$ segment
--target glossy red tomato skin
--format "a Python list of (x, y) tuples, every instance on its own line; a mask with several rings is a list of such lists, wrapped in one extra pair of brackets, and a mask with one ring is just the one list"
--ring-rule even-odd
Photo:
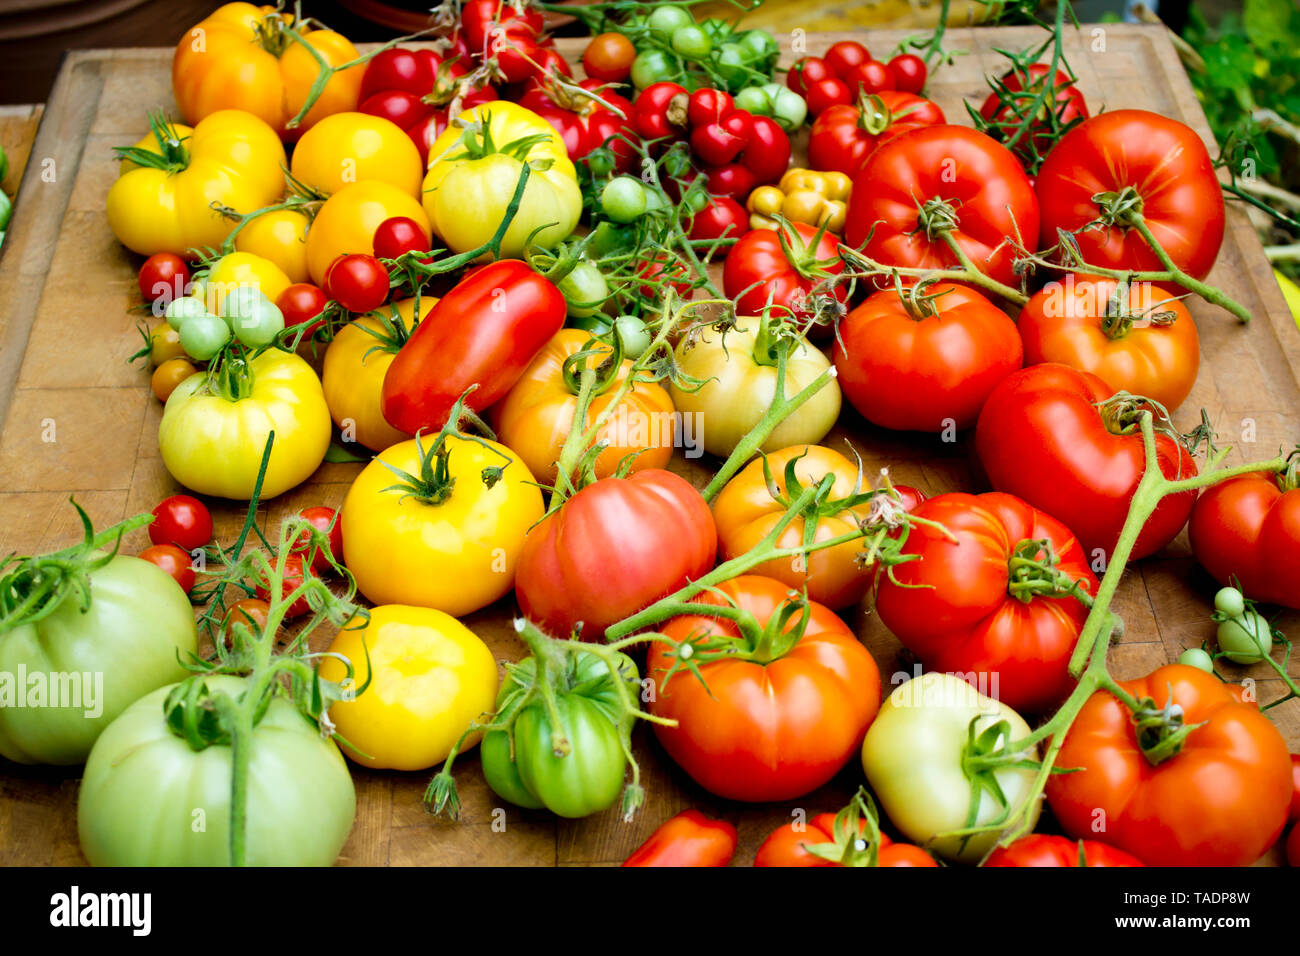
[[(342, 528), (336, 509), (325, 506), (313, 506), (301, 510), (297, 515), (305, 519), (317, 529), (328, 534), (329, 546), (335, 562), (343, 563), (343, 547)], [(311, 568), (314, 573), (321, 574), (330, 568), (330, 563), (321, 550), (317, 550)], [(307, 533), (303, 533), (290, 549), (295, 553), (305, 555), (309, 546)]]
[[(286, 598), (304, 582), (306, 571), (302, 554), (291, 553), (285, 556), (281, 592), (281, 598)], [(305, 598), (300, 596), (289, 605), (284, 613), (284, 620), (290, 620), (308, 614), (311, 609)], [(270, 604), (271, 598), (269, 586), (264, 579), (256, 587), (257, 598)], [(272, 558), (273, 567), (278, 559)]]
[(432, 107), (422, 102), (421, 97), (415, 94), (399, 90), (385, 90), (374, 94), (362, 101), (358, 108), (359, 112), (389, 120), (403, 130), (408, 130), (427, 118), (433, 111)]
[[(677, 135), (686, 124), (686, 108), (684, 104), (689, 100), (686, 89), (679, 84), (668, 81), (661, 81), (644, 88), (635, 99), (632, 120), (633, 126), (643, 139), (650, 140)], [(670, 111), (668, 106), (680, 95), (681, 110)]]
[(837, 79), (835, 74), (823, 58), (811, 56), (805, 56), (794, 63), (787, 73), (786, 82), (788, 88), (804, 97), (810, 86), (828, 79)]
[[(825, 813), (816, 815), (810, 822), (801, 826), (791, 823), (772, 832), (758, 850), (754, 862), (755, 867), (842, 867), (842, 864), (828, 860), (807, 851), (803, 845), (834, 842), (835, 814)], [(937, 868), (940, 864), (921, 848), (913, 845), (895, 843), (886, 834), (880, 833), (877, 862), (880, 867), (922, 867)], [(866, 832), (866, 821), (859, 820), (859, 832)]]
[(750, 170), (740, 163), (732, 163), (727, 165), (709, 169), (707, 173), (707, 188), (711, 194), (731, 197), (739, 201), (745, 199), (758, 183), (755, 176)]
[(876, 60), (868, 60), (851, 69), (841, 76), (853, 95), (878, 93), (882, 91), (896, 89), (895, 80), (887, 65)]
[[(676, 727), (655, 723), (656, 736), (672, 758), (702, 787), (726, 799), (754, 802), (786, 800), (805, 795), (830, 780), (858, 750), (880, 703), (880, 675), (874, 660), (850, 629), (828, 608), (810, 601), (807, 629), (789, 653), (766, 664), (732, 658), (708, 662), (699, 667), (708, 688), (696, 680), (662, 682), (673, 661), (668, 644), (653, 643), (648, 653), (646, 675), (656, 682), (656, 694), (648, 704), (652, 714), (678, 721)], [(729, 598), (764, 626), (787, 603), (792, 593), (784, 583), (755, 575), (742, 575), (718, 586), (725, 598), (710, 592), (696, 598), (694, 603), (717, 606)], [(678, 642), (707, 634), (738, 634), (732, 622), (708, 616), (679, 616), (660, 626), (660, 633)]]
[(173, 545), (186, 552), (192, 552), (203, 547), (212, 539), (213, 529), (212, 515), (204, 503), (189, 495), (180, 494), (166, 498), (153, 509), (154, 521), (147, 527), (151, 542), (156, 545)]
[[(276, 305), (284, 316), (286, 328), (310, 322), (322, 313), (329, 301), (324, 291), (318, 287), (309, 283), (297, 283), (287, 287), (276, 299)], [(312, 331), (316, 326), (311, 326)]]
[(359, 94), (359, 100), (363, 101), (381, 91), (388, 90), (397, 90), (420, 96), (427, 94), (433, 89), (441, 59), (435, 51), (392, 48), (376, 54), (366, 67)]
[(422, 226), (411, 218), (398, 216), (384, 220), (375, 231), (373, 243), (376, 258), (394, 259), (407, 252), (428, 252), (431, 247), (431, 239)]
[(506, 27), (510, 27), (534, 38), (539, 37), (543, 31), (543, 18), (540, 10), (528, 6), (521, 10), (502, 0), (469, 0), (461, 8), (460, 30), (463, 34), (466, 47), (475, 55), (482, 56), (490, 52), (489, 45), (493, 33)]
[(1276, 474), (1256, 473), (1233, 478), (1205, 489), (1194, 505), (1189, 523), (1189, 536), (1195, 557), (1220, 584), (1229, 585), (1235, 576), (1245, 594), (1253, 599), (1300, 608), (1300, 488), (1284, 490)]
[[(696, 241), (723, 238), (737, 239), (748, 231), (748, 214), (744, 207), (729, 197), (715, 197), (698, 213), (690, 220), (689, 238)], [(717, 258), (725, 258), (729, 252), (729, 247), (724, 246), (719, 248), (716, 254)]]
[(366, 254), (354, 253), (339, 257), (329, 268), (325, 280), (326, 293), (350, 312), (363, 313), (379, 308), (387, 298), (390, 291), (388, 272), (376, 257)]
[(853, 95), (847, 84), (837, 78), (831, 77), (808, 86), (805, 96), (809, 113), (815, 117), (818, 116), (831, 106), (852, 104)]
[(172, 253), (158, 253), (149, 257), (142, 265), (138, 273), (137, 282), (144, 301), (151, 303), (161, 300), (168, 303), (185, 295), (192, 276), (184, 259)]
[[(1057, 230), (1078, 231), (1099, 216), (1092, 195), (1135, 185), (1143, 202), (1142, 215), (1154, 235), (1175, 263), (1196, 279), (1207, 276), (1217, 257), (1225, 232), (1225, 204), (1209, 153), (1197, 133), (1178, 121), (1144, 110), (1115, 110), (1088, 119), (1067, 133), (1048, 155), (1035, 181), (1042, 208), (1040, 244), (1045, 248), (1057, 243)], [(1076, 240), (1085, 262), (1110, 268), (1140, 270), (1163, 270), (1158, 258), (1135, 229), (1097, 226), (1077, 233)]]
[[(823, 294), (818, 287), (819, 279), (801, 275), (782, 250), (779, 233), (770, 229), (757, 229), (746, 232), (728, 253), (723, 275), (724, 293), (736, 302), (736, 314), (740, 316), (759, 316), (771, 298), (772, 314), (793, 316), (806, 321), (816, 313), (810, 295)], [(791, 223), (798, 238), (818, 260), (828, 260), (825, 271), (833, 275), (843, 270), (843, 264), (838, 258), (836, 238), (828, 230), (817, 240), (817, 229), (804, 223)], [(844, 286), (836, 286), (833, 297), (842, 303), (846, 294)]]
[(1094, 823), (1104, 818), (1106, 842), (1136, 856), (1149, 866), (1243, 866), (1254, 862), (1276, 842), (1285, 824), (1292, 791), (1290, 759), (1284, 738), (1255, 704), (1241, 701), (1240, 689), (1196, 668), (1171, 663), (1140, 679), (1118, 683), (1131, 696), (1153, 699), (1160, 708), (1169, 702), (1181, 706), (1186, 724), (1204, 724), (1187, 735), (1179, 753), (1153, 766), (1138, 747), (1131, 712), (1107, 691), (1097, 691), (1085, 703), (1058, 753), (1056, 766), (1078, 768), (1078, 772), (1052, 775), (1046, 787), (1047, 800), (1067, 835), (1078, 838), (1095, 837)]
[[(1108, 556), (1115, 546), (1145, 466), (1142, 437), (1136, 430), (1127, 435), (1111, 434), (1095, 404), (1109, 398), (1113, 391), (1097, 376), (1054, 363), (1044, 363), (1015, 372), (998, 384), (985, 403), (976, 428), (975, 449), (994, 489), (1016, 495), (1064, 522), (1078, 537), (1091, 556), (1100, 550)], [(1135, 542), (1130, 558), (1137, 559), (1154, 553), (1172, 541), (1187, 522), (1195, 500), (1195, 491), (1169, 495), (1160, 502)], [(1163, 474), (1171, 479), (1192, 477), (1197, 473), (1194, 459), (1168, 435), (1156, 435), (1157, 458)]]
[(864, 45), (856, 41), (840, 41), (831, 45), (823, 58), (827, 66), (834, 75), (846, 80), (849, 72), (861, 64), (871, 60), (871, 54)]
[(856, 178), (847, 211), (845, 241), (856, 248), (865, 245), (866, 254), (887, 265), (939, 269), (954, 268), (959, 261), (939, 236), (932, 240), (918, 228), (917, 207), (931, 199), (944, 199), (956, 209), (957, 226), (951, 234), (980, 271), (1007, 285), (1019, 284), (1014, 271), (1014, 254), (1004, 239), (1018, 234), (1028, 242), (1039, 232), (1039, 202), (1019, 161), (1005, 147), (983, 134), (962, 126), (936, 125), (910, 130), (887, 141), (868, 156)]
[[(383, 416), (395, 427), (410, 433), (440, 430), (456, 401), (473, 384), (479, 385), (467, 398), (465, 407), (479, 412), (506, 395), (538, 352), (563, 325), (566, 309), (564, 295), (550, 282), (519, 260), (502, 260), (471, 270), (426, 316), (400, 350), (385, 375), (382, 399)], [(503, 297), (509, 308), (498, 306)]]
[(939, 432), (951, 427), (963, 429), (973, 426), (987, 397), (1001, 380), (1021, 367), (1023, 352), (1020, 336), (1013, 321), (979, 292), (944, 282), (928, 287), (927, 293), (940, 295), (934, 302), (939, 313), (919, 319), (911, 316), (896, 289), (878, 290), (840, 322), (833, 352), (840, 387), (856, 409), (869, 421), (891, 429)]
[(710, 571), (716, 555), (717, 535), (712, 515), (699, 492), (681, 477), (660, 469), (645, 469), (625, 478), (605, 478), (585, 487), (529, 531), (516, 566), (516, 595), (522, 612), (555, 637), (566, 637), (581, 623), (583, 639), (600, 640), (606, 628)]
[(1009, 593), (1010, 561), (1023, 541), (1049, 540), (1058, 559), (1058, 569), (1095, 596), (1098, 585), (1080, 543), (1062, 523), (1013, 496), (994, 492), (980, 495), (957, 493), (939, 495), (920, 504), (911, 513), (940, 523), (956, 537), (957, 544), (933, 527), (913, 527), (903, 553), (920, 557), (895, 568), (893, 576), (877, 575), (876, 606), (882, 621), (930, 670), (976, 676), (977, 689), (1024, 713), (1047, 713), (1075, 687), (1067, 666), (1088, 611), (1075, 597), (1050, 598), (1036, 595), (1028, 603)]
[[(1088, 118), (1089, 112), (1083, 93), (1064, 70), (1057, 69), (1055, 77), (1054, 106), (1057, 113), (1058, 129), (1063, 129), (1079, 120)], [(1023, 93), (1027, 87), (1032, 91), (1041, 90), (1050, 69), (1048, 64), (1034, 63), (1026, 71), (1018, 69), (1004, 74), (1000, 79), (1008, 94)], [(980, 114), (986, 121), (995, 122), (1014, 120), (1012, 108), (1003, 94), (995, 90), (985, 100), (980, 109)], [(1050, 128), (1046, 122), (1039, 120), (1029, 126), (1034, 145), (1040, 156), (1045, 156), (1054, 145)], [(1018, 141), (1010, 148), (1023, 157), (1029, 153), (1028, 144)]]
[(188, 595), (195, 583), (196, 575), (191, 556), (186, 552), (171, 544), (156, 544), (139, 553), (138, 557), (155, 565), (171, 576)]
[[(983, 867), (1079, 867), (1080, 842), (1054, 835), (1030, 834), (1015, 841), (1008, 846), (995, 849), (983, 863)], [(1129, 853), (1104, 843), (1086, 839), (1081, 841), (1084, 855), (1084, 865), (1088, 867), (1141, 867), (1146, 865)]]
[(924, 89), (927, 79), (928, 71), (924, 60), (913, 54), (899, 54), (887, 62), (895, 81), (895, 89), (901, 91), (919, 95)]
[[(632, 139), (636, 135), (630, 120), (619, 117), (617, 113), (594, 100), (582, 100), (576, 109), (558, 104), (546, 89), (538, 88), (525, 93), (519, 100), (520, 104), (536, 113), (553, 126), (562, 138), (571, 159), (579, 160), (598, 147), (607, 145), (614, 154), (616, 168), (621, 172), (630, 172), (634, 158), (633, 147), (621, 137)], [(629, 118), (634, 114), (633, 104), (617, 93), (600, 89), (601, 84), (594, 80), (587, 79), (578, 84), (583, 88), (598, 93), (605, 102), (621, 111)]]
[(788, 136), (778, 123), (770, 117), (751, 116), (748, 143), (740, 155), (740, 165), (752, 175), (753, 183), (745, 192), (745, 196), (754, 186), (778, 181), (789, 165), (792, 153), (792, 147)]
[(720, 121), (735, 109), (734, 100), (727, 91), (704, 87), (689, 93), (687, 109), (687, 121), (693, 127)]
[(911, 129), (947, 123), (942, 109), (927, 99), (906, 92), (884, 91), (867, 100), (867, 116), (859, 105), (833, 106), (817, 117), (811, 128), (808, 147), (810, 164), (814, 169), (840, 171), (852, 177), (857, 175), (866, 159), (877, 147)]
[(735, 853), (737, 842), (737, 830), (728, 821), (708, 819), (698, 810), (688, 809), (662, 824), (647, 840), (623, 862), (622, 867), (720, 867), (729, 865)]

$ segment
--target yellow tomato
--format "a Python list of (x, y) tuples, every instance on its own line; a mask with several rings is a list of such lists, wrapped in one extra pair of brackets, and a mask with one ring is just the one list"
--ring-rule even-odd
[(811, 225), (815, 225), (822, 212), (825, 200), (822, 194), (806, 189), (798, 189), (785, 194), (781, 212), (786, 219)]
[[(322, 384), (331, 415), (346, 441), (354, 441), (374, 451), (380, 451), (412, 436), (391, 426), (382, 415), (381, 400), (384, 377), (401, 345), (417, 323), (414, 317), (414, 298), (408, 298), (394, 304), (403, 322), (405, 334), (388, 329), (377, 317), (365, 316), (355, 319), (337, 333), (325, 352), (322, 376)], [(437, 300), (433, 296), (421, 296), (421, 309), (426, 316)]]
[(147, 334), (149, 349), (149, 363), (152, 368), (156, 368), (165, 362), (173, 359), (186, 358), (187, 354), (181, 345), (178, 331), (174, 329), (166, 322), (162, 322), (150, 329)]
[(1300, 327), (1300, 286), (1279, 271), (1275, 269), (1274, 273), (1289, 308), (1298, 327)]
[(826, 200), (823, 204), (818, 219), (814, 224), (820, 227), (825, 224), (828, 231), (835, 233), (842, 233), (846, 222), (847, 208), (844, 202), (837, 200)]
[(421, 203), (390, 183), (368, 180), (346, 186), (330, 197), (319, 209), (307, 235), (307, 262), (312, 281), (322, 287), (327, 269), (338, 256), (355, 253), (374, 254), (373, 236), (380, 223), (391, 217), (402, 216), (414, 219), (427, 233), (430, 229), (429, 220)]
[[(535, 357), (516, 384), (497, 407), (495, 417), (499, 439), (519, 455), (541, 483), (551, 485), (556, 479), (556, 461), (572, 426), (577, 409), (577, 394), (564, 377), (564, 366), (569, 357), (584, 349), (592, 336), (579, 329), (563, 329)], [(608, 442), (608, 446), (597, 458), (593, 469), (598, 479), (613, 475), (624, 457), (639, 450), (630, 471), (665, 467), (671, 457), (674, 439), (674, 408), (667, 390), (653, 382), (636, 383), (612, 414), (595, 439)], [(633, 362), (624, 360), (618, 373), (605, 390), (591, 399), (587, 423), (604, 412), (631, 370)], [(587, 359), (586, 367), (595, 367), (613, 350), (604, 343), (590, 347), (599, 354)]]
[[(328, 650), (346, 657), (354, 667), (353, 686), (357, 689), (371, 683), (353, 699), (334, 703), (328, 712), (339, 733), (350, 745), (341, 748), (350, 759), (368, 768), (418, 771), (442, 762), (471, 723), (494, 710), (498, 683), (497, 663), (489, 649), (475, 634), (451, 616), (435, 609), (387, 604), (371, 609), (367, 626), (341, 630)], [(346, 676), (346, 669), (339, 659), (325, 658), (321, 666), (322, 678), (340, 683)], [(467, 741), (467, 747), (478, 742), (477, 733)]]
[(207, 372), (194, 375), (179, 384), (168, 398), (159, 428), (159, 447), (164, 464), (177, 482), (198, 493), (245, 501), (252, 495), (269, 432), (274, 431), (275, 438), (262, 489), (263, 498), (272, 498), (306, 481), (321, 463), (330, 443), (330, 418), (319, 380), (309, 365), (299, 356), (272, 348), (249, 361), (246, 377), (231, 376), (231, 394), (209, 387)]
[(419, 200), (424, 172), (418, 151), (412, 139), (397, 125), (384, 118), (357, 112), (345, 112), (329, 116), (303, 135), (293, 151), (291, 172), (295, 179), (328, 195), (332, 195), (351, 183), (371, 181), (387, 182)]
[(274, 262), (249, 252), (233, 252), (223, 257), (215, 263), (198, 288), (202, 298), (209, 312), (220, 316), (226, 297), (241, 288), (256, 288), (273, 302), (291, 283), (290, 279)]
[(775, 215), (781, 211), (785, 196), (778, 187), (769, 185), (756, 188), (750, 195), (745, 206), (749, 212), (769, 217)]
[[(396, 603), (435, 608), (460, 617), (502, 598), (513, 586), (516, 563), (528, 529), (543, 517), (542, 497), (530, 472), (517, 455), (495, 441), (448, 434), (445, 446), (448, 483), (436, 489), (403, 489), (390, 466), (418, 478), (423, 470), (419, 446), (431, 454), (436, 439), (409, 440), (387, 448), (359, 474), (345, 498), (340, 517), (348, 565), (362, 594), (374, 604)], [(488, 488), (485, 470), (503, 469)]]
[(249, 222), (236, 234), (234, 245), (236, 251), (251, 253), (276, 264), (292, 283), (307, 283), (311, 278), (307, 267), (306, 240), (309, 223), (307, 216), (291, 208), (264, 213)]
[(844, 202), (848, 200), (852, 189), (852, 179), (844, 173), (837, 171), (821, 171), (820, 175), (826, 185), (826, 195), (828, 199)]
[[(286, 139), (293, 140), (329, 115), (356, 109), (366, 65), (360, 64), (332, 74), (318, 99), (297, 127), (287, 130), (286, 125), (300, 111), (321, 71), (314, 55), (286, 32), (294, 18), (271, 7), (238, 2), (221, 6), (181, 37), (173, 56), (172, 79), (174, 97), (187, 122), (194, 123), (216, 111), (234, 106), (254, 113)], [(329, 30), (313, 30), (300, 24), (296, 28), (304, 41), (334, 67), (357, 60), (359, 53), (346, 38)]]
[(255, 116), (240, 110), (223, 110), (207, 116), (195, 127), (163, 126), (134, 146), (156, 157), (154, 166), (124, 160), (119, 177), (108, 191), (105, 213), (116, 238), (131, 250), (146, 256), (162, 252), (186, 256), (191, 248), (220, 246), (236, 223), (211, 209), (213, 201), (244, 214), (274, 203), (285, 189), (283, 147), (273, 130)]
[(780, 180), (779, 187), (783, 193), (787, 194), (801, 190), (807, 190), (815, 192), (821, 195), (826, 195), (828, 191), (827, 184), (821, 173), (798, 167), (787, 170)]

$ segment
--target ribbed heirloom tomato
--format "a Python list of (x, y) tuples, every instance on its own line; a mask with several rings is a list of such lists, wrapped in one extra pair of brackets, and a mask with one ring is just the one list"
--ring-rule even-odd
[[(1282, 834), (1291, 800), (1291, 763), (1284, 738), (1255, 703), (1242, 702), (1240, 689), (1194, 667), (1173, 663), (1119, 686), (1142, 706), (1143, 732), (1139, 739), (1133, 711), (1108, 691), (1096, 691), (1083, 706), (1057, 756), (1056, 766), (1077, 770), (1051, 776), (1046, 787), (1048, 803), (1067, 834), (1078, 838), (1099, 836), (1152, 866), (1242, 866), (1255, 862)], [(1105, 830), (1098, 834), (1093, 824), (1105, 820)]]
[(809, 135), (808, 154), (811, 167), (820, 170), (834, 170), (856, 177), (866, 159), (878, 146), (911, 129), (947, 123), (941, 108), (929, 100), (909, 93), (894, 91), (883, 91), (877, 94), (861, 97), (857, 105), (833, 105), (817, 116)]
[(844, 300), (847, 294), (844, 286), (836, 286), (829, 292), (823, 286), (823, 280), (844, 270), (837, 252), (837, 239), (828, 229), (819, 236), (817, 228), (803, 223), (791, 223), (778, 229), (753, 229), (743, 235), (728, 253), (723, 271), (724, 293), (735, 301), (737, 316), (759, 316), (770, 304), (772, 317), (790, 316), (805, 324), (817, 318), (824, 331), (828, 326), (829, 319), (820, 315), (824, 301), (831, 306)]
[(744, 614), (740, 622), (701, 614), (674, 617), (660, 627), (661, 634), (678, 642), (690, 642), (696, 652), (688, 660), (703, 659), (706, 641), (730, 645), (730, 652), (699, 664), (700, 680), (681, 667), (669, 678), (681, 651), (661, 642), (650, 645), (646, 675), (655, 682), (655, 693), (648, 705), (652, 714), (678, 721), (676, 726), (654, 723), (656, 735), (671, 757), (701, 786), (723, 798), (753, 802), (799, 798), (830, 780), (857, 751), (880, 703), (880, 675), (873, 658), (852, 632), (830, 609), (811, 601), (803, 605), (784, 583), (756, 575), (741, 575), (696, 598), (693, 603), (717, 607), (732, 601)]
[(623, 867), (718, 867), (728, 865), (735, 853), (737, 842), (736, 828), (726, 821), (709, 819), (698, 810), (688, 809), (667, 821), (655, 830), (647, 840), (623, 862)]
[(335, 193), (351, 183), (370, 181), (388, 182), (413, 198), (419, 198), (425, 168), (415, 145), (403, 130), (387, 119), (358, 112), (343, 112), (327, 117), (302, 136), (293, 151), (291, 172), (295, 179), (328, 195)]
[(1131, 854), (1102, 842), (1084, 839), (1075, 841), (1055, 835), (1041, 834), (1030, 834), (992, 852), (981, 866), (988, 867), (1138, 867), (1146, 865)]

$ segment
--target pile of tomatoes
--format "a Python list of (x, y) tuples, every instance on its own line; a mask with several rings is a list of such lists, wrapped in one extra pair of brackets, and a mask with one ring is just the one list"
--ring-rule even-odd
[[(857, 42), (841, 42), (786, 69), (781, 83), (776, 39), (715, 21), (697, 22), (682, 4), (575, 9), (594, 31), (579, 76), (546, 33), (540, 8), (499, 0), (468, 0), (436, 46), (388, 46), (367, 59), (343, 37), (268, 8), (228, 3), (203, 21), (209, 53), (178, 46), (172, 71), (181, 123), (150, 118), (151, 135), (121, 151), (122, 173), (107, 194), (108, 221), (125, 247), (143, 257), (141, 289), (154, 394), (163, 402), (157, 449), (178, 490), (156, 508), (137, 557), (101, 558), (104, 534), (59, 555), (22, 559), (3, 596), (64, 569), (45, 617), (0, 595), (0, 664), (75, 644), (96, 658), (81, 662), (131, 677), (94, 727), (46, 727), (0, 709), (0, 754), (23, 762), (86, 763), (78, 827), (93, 864), (330, 863), (347, 837), (356, 803), (345, 761), (398, 772), (437, 768), (425, 800), (454, 815), (453, 761), (477, 746), (488, 787), (508, 804), (576, 819), (615, 807), (630, 817), (645, 800), (632, 742), (650, 722), (656, 745), (703, 791), (744, 805), (799, 803), (853, 763), (867, 784), (841, 811), (772, 832), (753, 861), (758, 866), (1248, 865), (1267, 852), (1298, 814), (1300, 783), (1283, 737), (1242, 687), (1212, 676), (1221, 659), (1239, 665), (1271, 662), (1279, 636), (1238, 590), (1220, 592), (1218, 645), (1122, 684), (1070, 662), (1110, 625), (1108, 581), (1189, 527), (1193, 551), (1223, 585), (1294, 608), (1300, 579), (1300, 453), (1213, 484), (1167, 417), (1195, 390), (1199, 338), (1185, 291), (1221, 303), (1204, 284), (1225, 232), (1223, 198), (1205, 147), (1194, 132), (1170, 118), (1117, 109), (1092, 118), (1066, 65), (993, 79), (982, 130), (951, 123), (925, 94), (928, 64), (905, 46), (879, 61)], [(869, 443), (893, 431), (970, 442), (986, 483), (970, 491), (928, 495), (864, 473), (857, 449), (826, 437), (839, 422)], [(663, 823), (625, 865), (723, 866), (734, 860), (735, 828), (691, 810)], [(180, 812), (182, 788), (147, 790), (168, 768), (232, 775), (206, 832), (145, 839), (154, 821)], [(338, 509), (320, 505), (263, 525), (257, 505), (307, 483), (324, 461), (354, 462)], [(926, 673), (898, 686), (849, 626), (868, 602)], [(466, 620), (488, 607), (512, 618), (528, 654), (503, 670)], [(1060, 734), (1041, 833), (1038, 761), (1051, 759), (1034, 726)], [(237, 536), (208, 509), (218, 499), (250, 504)], [(1187, 482), (1133, 526), (1155, 480)], [(674, 468), (675, 452), (705, 457), (704, 488)], [(133, 633), (130, 661), (110, 656), (109, 629)], [(790, 144), (811, 115), (805, 165)], [(97, 618), (77, 621), (77, 581)]]

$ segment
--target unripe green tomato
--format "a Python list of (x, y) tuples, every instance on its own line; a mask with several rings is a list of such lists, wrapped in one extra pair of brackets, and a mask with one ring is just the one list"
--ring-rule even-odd
[(640, 218), (646, 212), (648, 191), (638, 179), (624, 175), (612, 179), (601, 192), (601, 207), (606, 216), (618, 223), (628, 223)]
[(734, 101), (736, 108), (744, 110), (754, 115), (772, 116), (774, 104), (772, 99), (764, 89), (756, 86), (747, 86), (735, 95)]
[(594, 176), (607, 176), (614, 170), (615, 160), (612, 151), (606, 147), (602, 146), (594, 149), (585, 156), (584, 160)]
[(738, 43), (724, 43), (719, 47), (716, 68), (719, 74), (727, 84), (729, 90), (738, 89), (746, 83), (750, 75), (747, 69), (747, 55)]
[(199, 315), (206, 314), (206, 308), (203, 302), (196, 298), (186, 296), (175, 299), (167, 305), (164, 313), (168, 325), (179, 331), (186, 320)]
[(270, 345), (285, 327), (284, 317), (280, 309), (259, 293), (261, 298), (250, 303), (245, 313), (232, 321), (234, 334), (242, 344), (251, 348), (258, 348)]
[(577, 318), (589, 316), (599, 312), (609, 294), (608, 286), (604, 276), (593, 263), (581, 261), (556, 285), (566, 299), (568, 316)]
[(675, 31), (680, 28), (694, 24), (694, 19), (688, 11), (679, 6), (664, 5), (654, 8), (648, 19), (648, 26), (651, 34), (661, 40), (668, 42)]
[(782, 128), (788, 133), (798, 130), (803, 124), (807, 116), (807, 104), (800, 95), (782, 84), (770, 83), (762, 86), (761, 91), (769, 97), (772, 103), (771, 115)]
[(1214, 599), (1215, 609), (1230, 617), (1239, 617), (1245, 612), (1244, 596), (1236, 587), (1224, 587), (1217, 592)]
[(738, 34), (736, 38), (741, 49), (758, 69), (767, 70), (780, 54), (779, 45), (773, 35), (765, 30), (759, 29), (751, 29)]
[(634, 361), (642, 355), (650, 345), (652, 337), (644, 321), (638, 317), (630, 315), (621, 315), (614, 320), (613, 327), (622, 344), (624, 358)]
[(1217, 632), (1217, 641), (1219, 648), (1229, 660), (1239, 664), (1251, 664), (1260, 661), (1268, 654), (1272, 644), (1271, 628), (1266, 619), (1256, 611), (1247, 611), (1239, 617), (1231, 618), (1220, 623)]
[(201, 361), (209, 360), (219, 352), (231, 339), (231, 328), (220, 318), (205, 312), (186, 320), (179, 331), (181, 345), (192, 358)]
[(1196, 668), (1208, 673), (1213, 673), (1213, 660), (1210, 654), (1201, 648), (1188, 648), (1181, 653), (1178, 659), (1178, 663)]

